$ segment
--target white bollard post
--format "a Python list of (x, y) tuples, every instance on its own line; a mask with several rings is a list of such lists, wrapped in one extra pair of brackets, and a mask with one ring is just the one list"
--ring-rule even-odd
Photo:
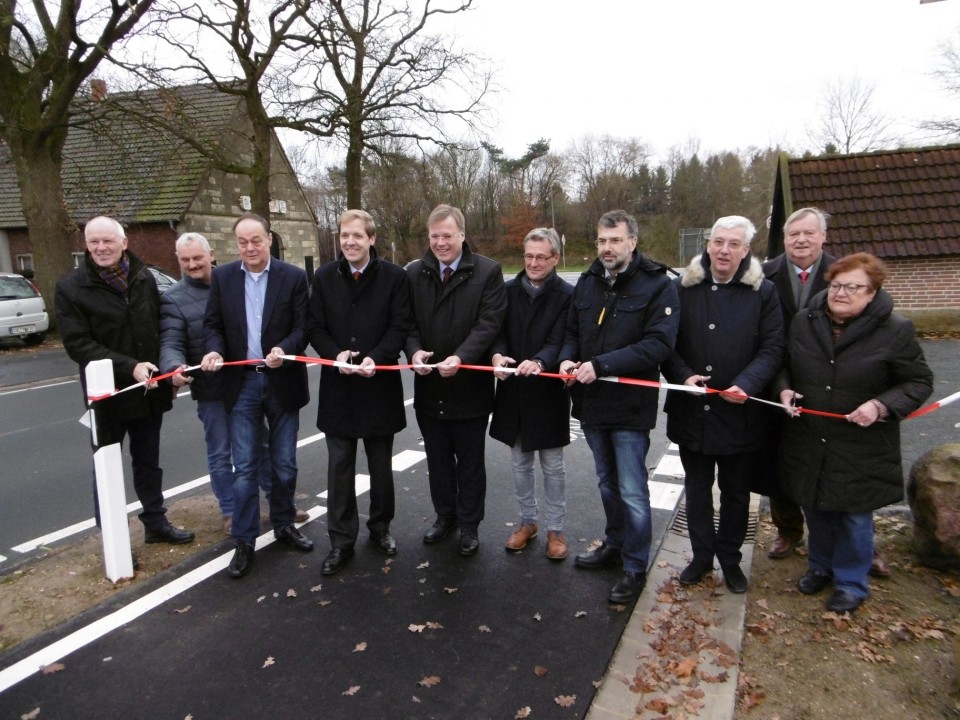
[[(100, 518), (106, 577), (113, 582), (134, 576), (127, 516), (121, 449), (120, 442), (101, 447), (95, 415), (91, 410), (91, 431), (94, 445), (98, 447), (94, 454), (94, 461), (99, 504)], [(115, 390), (112, 361), (105, 359), (91, 362), (86, 366), (85, 372), (88, 397), (97, 397), (111, 394)]]

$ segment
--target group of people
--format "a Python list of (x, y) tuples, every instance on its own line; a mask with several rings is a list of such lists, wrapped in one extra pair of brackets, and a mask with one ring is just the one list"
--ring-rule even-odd
[[(158, 447), (162, 413), (170, 407), (171, 387), (189, 387), (205, 430), (211, 484), (235, 548), (227, 573), (237, 579), (251, 571), (260, 527), (260, 490), (266, 497), (275, 538), (300, 552), (314, 548), (297, 526), (309, 517), (295, 507), (299, 411), (310, 399), (305, 363), (286, 360), (309, 346), (328, 363), (321, 368), (317, 425), (326, 439), (329, 550), (321, 574), (337, 574), (353, 557), (360, 530), (355, 478), (357, 447), (362, 439), (370, 477), (369, 542), (387, 556), (398, 552), (389, 528), (394, 517), (393, 438), (406, 424), (401, 375), (390, 369), (404, 353), (414, 372), (414, 409), (425, 447), (434, 520), (422, 540), (433, 545), (459, 529), (459, 554), (476, 555), (486, 496), (485, 439), (488, 434), (510, 447), (519, 519), (504, 548), (521, 553), (539, 534), (540, 513), (535, 482), (537, 452), (542, 476), (547, 559), (567, 558), (564, 447), (570, 443), (569, 417), (578, 418), (594, 459), (606, 522), (602, 543), (573, 560), (582, 569), (617, 567), (623, 571), (607, 597), (612, 603), (632, 602), (644, 588), (652, 538), (646, 455), (658, 412), (658, 379), (695, 387), (692, 392), (668, 391), (668, 437), (680, 447), (693, 558), (678, 579), (685, 584), (698, 584), (718, 560), (728, 589), (744, 593), (749, 585), (740, 565), (751, 491), (760, 476), (778, 474), (774, 499), (795, 525), (781, 529), (780, 543), (792, 549), (799, 541), (791, 500), (803, 508), (809, 528), (809, 568), (798, 586), (810, 595), (833, 583), (832, 610), (854, 610), (867, 594), (866, 576), (873, 558), (871, 510), (899, 499), (902, 485), (897, 421), (920, 405), (933, 388), (910, 322), (893, 314), (880, 261), (860, 253), (835, 262), (821, 252), (827, 218), (813, 207), (797, 211), (785, 223), (787, 255), (763, 266), (750, 254), (754, 225), (739, 215), (717, 219), (706, 247), (678, 279), (639, 251), (637, 221), (620, 209), (603, 214), (597, 225), (597, 257), (574, 287), (559, 277), (560, 239), (551, 228), (535, 228), (523, 240), (523, 270), (505, 283), (499, 263), (475, 253), (466, 240), (464, 215), (458, 208), (440, 204), (427, 218), (428, 249), (404, 269), (378, 256), (375, 221), (365, 210), (347, 210), (339, 219), (339, 258), (317, 269), (310, 287), (302, 270), (272, 256), (269, 221), (247, 212), (233, 224), (239, 259), (214, 269), (214, 255), (203, 235), (187, 232), (175, 244), (184, 279), (161, 298), (145, 266), (130, 250), (121, 224), (102, 216), (86, 223), (86, 261), (59, 282), (55, 301), (66, 350), (82, 367), (94, 359), (113, 359), (118, 385), (146, 382), (149, 393), (129, 393), (120, 418), (130, 447), (147, 542), (190, 542), (194, 535), (168, 523), (163, 505)], [(783, 422), (747, 397), (765, 395), (783, 401)], [(845, 415), (848, 423), (800, 413), (799, 401)], [(719, 524), (714, 525), (713, 488), (715, 475), (720, 489)], [(634, 378), (647, 384), (597, 382), (610, 377)], [(175, 373), (167, 384), (151, 380), (157, 372)], [(463, 369), (464, 365), (492, 366), (493, 373)]]

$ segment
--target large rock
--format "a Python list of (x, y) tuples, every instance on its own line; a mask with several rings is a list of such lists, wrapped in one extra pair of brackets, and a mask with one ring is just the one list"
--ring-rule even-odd
[(919, 459), (911, 470), (907, 489), (909, 502), (914, 518), (915, 551), (921, 564), (941, 570), (960, 569), (960, 444), (946, 444), (934, 448)]

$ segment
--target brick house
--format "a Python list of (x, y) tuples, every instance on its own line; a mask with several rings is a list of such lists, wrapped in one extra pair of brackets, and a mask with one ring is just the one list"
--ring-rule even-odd
[(893, 297), (898, 312), (913, 318), (920, 330), (960, 330), (960, 144), (921, 148), (807, 158), (789, 158), (785, 153), (780, 156), (775, 181), (768, 252), (770, 258), (783, 252), (783, 222), (797, 208), (813, 205), (830, 214), (825, 250), (838, 257), (861, 251), (871, 253), (885, 261), (890, 274), (884, 286)]
[[(95, 215), (104, 214), (117, 218), (127, 230), (131, 250), (149, 264), (158, 265), (177, 277), (181, 276), (174, 253), (175, 239), (184, 232), (199, 232), (208, 238), (220, 263), (238, 258), (231, 228), (237, 216), (249, 207), (249, 177), (222, 171), (174, 132), (144, 124), (137, 116), (155, 114), (206, 146), (217, 147), (221, 157), (241, 165), (250, 164), (249, 123), (240, 97), (219, 92), (209, 84), (110, 95), (107, 99), (105, 82), (93, 80), (89, 97), (78, 98), (78, 108), (89, 121), (70, 128), (64, 152), (63, 183), (68, 212), (79, 227)], [(274, 235), (273, 255), (311, 270), (318, 253), (317, 223), (311, 207), (283, 149), (274, 134), (271, 167), (271, 224)], [(22, 211), (15, 174), (4, 147), (0, 150), (0, 185), (0, 270), (32, 271), (31, 243)], [(85, 250), (81, 231), (70, 236), (75, 264)]]

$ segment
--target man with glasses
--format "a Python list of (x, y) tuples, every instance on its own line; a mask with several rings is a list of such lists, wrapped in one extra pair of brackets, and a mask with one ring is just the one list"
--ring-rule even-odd
[(437, 519), (423, 537), (426, 544), (437, 543), (459, 526), (461, 556), (474, 556), (479, 548), (478, 527), (484, 516), (486, 481), (484, 458), (486, 425), (494, 403), (494, 379), (491, 373), (471, 370), (459, 371), (462, 364), (481, 364), (488, 360), (502, 324), (507, 304), (500, 264), (474, 253), (465, 239), (465, 219), (460, 209), (441, 204), (432, 211), (427, 222), (429, 245), (422, 258), (407, 265), (415, 325), (406, 343), (406, 355), (415, 367), (414, 406), (427, 455), (430, 491)]
[(258, 480), (261, 471), (262, 427), (266, 420), (273, 480), (269, 504), (275, 538), (299, 551), (312, 551), (313, 545), (294, 524), (296, 515), (294, 500), (297, 477), (296, 449), (300, 410), (309, 400), (306, 366), (298, 362), (284, 363), (282, 355), (301, 355), (306, 346), (308, 288), (305, 275), (299, 268), (271, 257), (270, 250), (272, 239), (267, 220), (253, 213), (244, 213), (233, 226), (241, 259), (218, 268), (213, 273), (204, 323), (205, 354), (200, 365), (205, 372), (221, 371), (223, 361), (255, 360), (250, 364), (223, 368), (223, 400), (227, 412), (235, 471), (232, 535), (236, 543), (235, 553), (227, 569), (230, 577), (241, 578), (252, 568), (256, 538), (260, 530)]
[[(719, 562), (727, 588), (734, 593), (745, 593), (748, 588), (747, 578), (740, 567), (742, 546), (748, 527), (751, 482), (758, 454), (765, 445), (770, 409), (746, 400), (759, 393), (773, 380), (783, 358), (783, 322), (775, 286), (764, 278), (760, 263), (750, 252), (750, 243), (756, 231), (753, 223), (743, 216), (718, 218), (711, 231), (706, 252), (695, 257), (677, 282), (681, 301), (680, 328), (675, 349), (662, 371), (670, 383), (719, 389), (720, 393), (704, 395), (669, 390), (665, 405), (668, 438), (679, 446), (684, 472), (686, 511), (693, 558), (679, 576), (680, 584), (694, 585), (713, 569), (714, 558)], [(713, 488), (715, 476), (720, 490), (719, 525), (714, 527)]]
[(507, 551), (520, 552), (538, 533), (538, 508), (535, 491), (534, 455), (539, 451), (546, 511), (547, 539), (546, 556), (553, 560), (563, 560), (569, 551), (562, 531), (565, 512), (565, 471), (563, 449), (570, 441), (569, 421), (570, 399), (564, 383), (560, 380), (535, 377), (543, 370), (554, 372), (565, 334), (566, 321), (573, 287), (558, 276), (556, 270), (560, 252), (560, 240), (554, 229), (536, 228), (526, 235), (523, 244), (524, 270), (506, 284), (507, 310), (503, 328), (495, 346), (492, 361), (494, 367), (511, 368), (514, 372), (498, 370), (494, 373), (498, 380), (490, 436), (510, 446), (512, 454), (514, 487), (520, 508), (519, 525), (506, 542)]
[(560, 373), (574, 376), (569, 382), (581, 396), (574, 396), (574, 417), (579, 418), (587, 441), (593, 453), (606, 520), (604, 540), (598, 547), (575, 557), (576, 566), (591, 569), (622, 565), (623, 573), (608, 595), (609, 602), (624, 603), (637, 599), (645, 584), (652, 536), (650, 502), (645, 462), (649, 444), (649, 430), (655, 426), (658, 410), (658, 389), (599, 381), (605, 377), (623, 377), (658, 382), (661, 364), (672, 354), (679, 326), (679, 300), (676, 286), (666, 277), (665, 267), (644, 257), (637, 248), (638, 230), (636, 219), (620, 209), (603, 214), (597, 226), (598, 257), (580, 279), (574, 293), (567, 324), (565, 343), (560, 355)]

